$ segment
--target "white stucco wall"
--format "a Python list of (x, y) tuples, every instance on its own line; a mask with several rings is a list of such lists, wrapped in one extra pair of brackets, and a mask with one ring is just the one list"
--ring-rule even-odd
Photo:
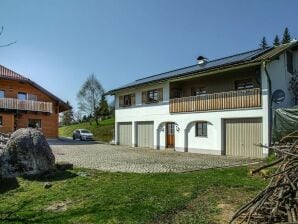
[[(279, 59), (274, 60), (268, 64), (267, 68), (272, 84), (272, 93), (274, 93), (274, 91), (278, 89), (282, 89), (285, 93), (285, 99), (282, 103), (278, 104), (277, 104), (273, 102), (272, 105), (273, 109), (290, 107), (294, 105), (293, 94), (292, 90), (290, 88), (290, 81), (292, 77), (292, 74), (287, 72), (287, 64), (286, 55), (285, 53), (281, 55), (280, 54)], [(294, 64), (294, 69), (298, 64), (298, 56), (296, 52), (293, 56)]]
[[(270, 110), (268, 100), (269, 91), (268, 86), (268, 81), (263, 64), (261, 68), (262, 106), (262, 108), (254, 109), (229, 110), (219, 111), (214, 111), (191, 113), (185, 113), (169, 114), (169, 81), (158, 84), (141, 87), (129, 90), (121, 91), (115, 96), (116, 109), (115, 113), (116, 117), (116, 127), (119, 122), (132, 122), (133, 127), (132, 130), (132, 146), (136, 144), (135, 137), (135, 126), (138, 121), (154, 121), (154, 147), (157, 149), (165, 149), (166, 130), (165, 125), (168, 122), (175, 122), (175, 150), (180, 151), (196, 152), (201, 153), (215, 154), (220, 155), (223, 149), (223, 120), (233, 118), (262, 118), (263, 124), (263, 144), (268, 146), (269, 140), (269, 116)], [(267, 65), (267, 69), (272, 83), (272, 92), (278, 89), (284, 90), (286, 97), (284, 101), (280, 104), (272, 104), (273, 108), (288, 107), (293, 105), (293, 96), (288, 84), (293, 74), (287, 73), (286, 54), (281, 54), (278, 60), (274, 60)], [(163, 88), (163, 102), (156, 104), (148, 104), (142, 105), (141, 99), (142, 95), (142, 91), (151, 90), (149, 89)], [(119, 108), (118, 96), (131, 93), (136, 93), (136, 105), (128, 108)], [(195, 121), (208, 121), (208, 137), (195, 137)], [(298, 52), (294, 52), (294, 70), (298, 71)], [(268, 152), (265, 148), (262, 152), (265, 156)], [(116, 129), (115, 138), (117, 141), (117, 127)]]
[[(120, 122), (132, 122), (133, 126), (132, 135), (135, 136), (135, 123), (139, 121), (154, 121), (154, 147), (157, 149), (164, 149), (166, 136), (165, 135), (166, 130), (165, 125), (168, 122), (172, 122), (176, 123), (175, 132), (175, 150), (185, 152), (183, 151), (222, 155), (223, 145), (223, 119), (236, 118), (262, 118), (264, 126), (263, 130), (263, 144), (268, 145), (268, 119), (268, 108), (266, 107), (268, 95), (267, 82), (266, 76), (262, 75), (262, 102), (265, 103), (265, 107), (258, 109), (252, 109), (232, 110), (192, 113), (187, 113), (169, 114), (169, 82), (165, 82), (156, 86), (143, 88), (138, 88), (133, 90), (123, 91), (116, 95), (116, 109), (115, 113), (116, 117), (116, 124)], [(141, 105), (141, 101), (142, 91), (153, 89), (151, 88), (163, 88), (163, 96), (164, 102), (156, 104)], [(128, 93), (136, 93), (136, 104), (134, 107), (124, 108), (119, 108), (118, 95), (130, 94)], [(197, 121), (208, 121), (208, 137), (195, 137), (195, 127), (193, 123)], [(133, 137), (132, 142), (133, 147), (136, 143), (135, 138)], [(264, 154), (266, 154), (268, 150), (264, 150)]]

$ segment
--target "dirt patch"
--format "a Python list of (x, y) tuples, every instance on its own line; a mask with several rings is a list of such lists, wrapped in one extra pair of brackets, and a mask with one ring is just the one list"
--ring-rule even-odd
[(65, 201), (61, 201), (55, 202), (45, 209), (45, 211), (56, 212), (63, 212), (67, 210), (71, 204), (71, 201), (67, 201), (69, 200)]
[(236, 206), (232, 204), (221, 203), (217, 205), (217, 207), (220, 211), (219, 214), (214, 217), (215, 222), (219, 224), (225, 224), (229, 222), (235, 211), (236, 207)]

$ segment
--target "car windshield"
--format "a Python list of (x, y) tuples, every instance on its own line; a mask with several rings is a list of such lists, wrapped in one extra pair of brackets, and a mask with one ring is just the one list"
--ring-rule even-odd
[(87, 130), (81, 130), (81, 133), (91, 133)]

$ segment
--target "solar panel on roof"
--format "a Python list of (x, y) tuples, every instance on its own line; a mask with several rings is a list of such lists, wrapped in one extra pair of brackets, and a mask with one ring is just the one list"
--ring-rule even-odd
[(209, 69), (231, 64), (252, 60), (262, 54), (268, 51), (273, 48), (267, 48), (263, 49), (261, 48), (255, 50), (238, 54), (223, 58), (218, 59), (211, 61), (208, 62), (202, 66), (197, 64), (192, 66), (187, 67), (171, 71), (155, 75), (139, 79), (135, 81), (120, 87), (111, 91), (110, 92), (135, 86), (151, 82), (162, 80), (184, 75), (195, 72), (207, 70)]

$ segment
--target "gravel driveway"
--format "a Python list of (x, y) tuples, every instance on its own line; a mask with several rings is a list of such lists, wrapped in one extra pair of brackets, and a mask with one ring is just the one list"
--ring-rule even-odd
[(206, 155), (191, 153), (176, 152), (164, 150), (160, 151), (151, 149), (134, 148), (122, 146), (117, 146), (102, 144), (95, 142), (85, 142), (65, 140), (49, 140), (49, 143), (55, 155), (57, 161), (67, 161), (72, 163), (77, 167), (91, 168), (105, 171), (120, 172), (150, 173), (165, 172), (181, 172), (218, 167), (235, 166), (255, 162), (255, 160), (239, 158), (234, 158), (222, 156)]

